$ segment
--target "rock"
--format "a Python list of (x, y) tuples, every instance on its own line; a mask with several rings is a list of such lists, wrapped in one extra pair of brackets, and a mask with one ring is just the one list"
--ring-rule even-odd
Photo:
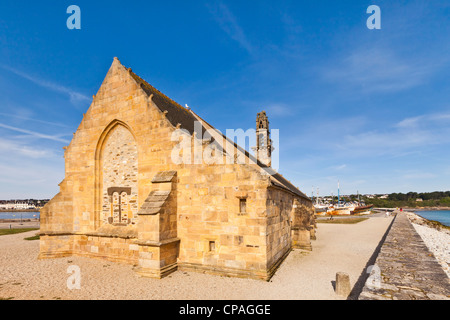
[(336, 294), (347, 298), (351, 291), (350, 281), (349, 276), (347, 273), (341, 272), (337, 272), (336, 275)]

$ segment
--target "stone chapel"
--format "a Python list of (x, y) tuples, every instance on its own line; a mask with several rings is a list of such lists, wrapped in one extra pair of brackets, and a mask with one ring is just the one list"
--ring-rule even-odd
[[(222, 134), (190, 109), (182, 106), (161, 93), (115, 59), (102, 84), (64, 153), (65, 163), (65, 179), (59, 184), (60, 192), (41, 210), (40, 251), (39, 258), (51, 258), (75, 255), (131, 264), (137, 273), (143, 276), (161, 278), (176, 270), (198, 271), (221, 275), (269, 280), (291, 250), (297, 248), (311, 250), (311, 239), (315, 238), (315, 225), (313, 205), (309, 197), (271, 168), (271, 154), (273, 150), (268, 119), (265, 112), (258, 113), (256, 121), (256, 142), (255, 157)], [(212, 152), (217, 162), (197, 161), (196, 154)], [(180, 149), (180, 138), (185, 139), (187, 148)], [(174, 161), (174, 154), (191, 161)]]

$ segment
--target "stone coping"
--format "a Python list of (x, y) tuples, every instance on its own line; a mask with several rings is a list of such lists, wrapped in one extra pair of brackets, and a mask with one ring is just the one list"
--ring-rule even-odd
[(40, 236), (60, 236), (72, 235), (76, 234), (72, 231), (41, 231), (37, 234)]
[(450, 300), (450, 281), (440, 264), (429, 250), (420, 236), (415, 230), (405, 213), (397, 213), (390, 230), (382, 246), (371, 273), (358, 299), (361, 300)]
[(135, 236), (111, 233), (93, 232), (42, 232), (38, 234), (41, 236), (60, 236), (75, 235), (88, 236), (103, 237), (114, 238), (131, 239), (135, 240), (131, 243), (143, 246), (147, 246), (158, 247), (177, 242), (179, 242), (182, 240), (179, 238), (175, 238), (167, 239), (159, 241), (147, 240), (137, 239), (137, 236)]
[(173, 243), (180, 242), (180, 239), (178, 238), (170, 238), (172, 239), (167, 239), (158, 241), (148, 240), (142, 240), (140, 239), (133, 241), (133, 243), (138, 245), (145, 246), (151, 246), (158, 247)]
[(63, 236), (74, 235), (104, 237), (115, 238), (132, 239), (136, 239), (137, 237), (138, 236), (130, 235), (113, 233), (99, 232), (84, 232), (62, 231), (50, 231), (44, 232), (46, 231), (42, 232), (38, 232), (40, 236)]
[(161, 212), (162, 207), (165, 205), (171, 193), (171, 191), (151, 191), (149, 195), (144, 202), (139, 210), (137, 214), (140, 215), (155, 215)]
[(171, 182), (173, 178), (176, 174), (178, 172), (174, 171), (160, 171), (162, 172), (158, 172), (154, 177), (153, 176), (152, 183), (158, 183)]
[(136, 239), (136, 236), (134, 235), (119, 234), (113, 233), (92, 232), (87, 232), (85, 233), (74, 233), (74, 235), (82, 235), (100, 237), (118, 238), (127, 239)]

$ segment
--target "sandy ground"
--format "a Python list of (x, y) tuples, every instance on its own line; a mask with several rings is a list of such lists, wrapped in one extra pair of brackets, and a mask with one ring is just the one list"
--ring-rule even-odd
[[(309, 300), (314, 299), (334, 300), (344, 299), (334, 293), (334, 283), (336, 272), (345, 272), (349, 274), (351, 285), (360, 288), (363, 283), (359, 280), (361, 275), (365, 275), (367, 265), (393, 218), (373, 217), (365, 221), (353, 225), (335, 224), (318, 224), (317, 240), (313, 241), (313, 252), (294, 250), (283, 263), (269, 283), (263, 281), (216, 276), (199, 273), (177, 271), (162, 280), (142, 278), (132, 271), (132, 266), (93, 259), (78, 257), (38, 260), (39, 241), (24, 241), (23, 238), (34, 235), (36, 231), (12, 235), (0, 236), (0, 298), (27, 299), (163, 299), (189, 299), (218, 300), (225, 299), (248, 300), (252, 299), (271, 300), (282, 299), (286, 300), (295, 299)], [(68, 267), (74, 265), (79, 266), (81, 273), (81, 282), (80, 289), (68, 289), (67, 282), (70, 275), (67, 271)]]
[(23, 222), (0, 222), (0, 229), (7, 229), (14, 228), (12, 229), (25, 228), (38, 228), (41, 226), (40, 225), (39, 221), (25, 221)]

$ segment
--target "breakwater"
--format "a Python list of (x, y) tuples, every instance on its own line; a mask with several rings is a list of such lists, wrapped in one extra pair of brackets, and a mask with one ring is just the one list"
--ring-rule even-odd
[(428, 248), (409, 220), (405, 213), (398, 212), (387, 236), (381, 248), (371, 273), (359, 297), (360, 300), (435, 300), (450, 299), (450, 280), (433, 254)]

